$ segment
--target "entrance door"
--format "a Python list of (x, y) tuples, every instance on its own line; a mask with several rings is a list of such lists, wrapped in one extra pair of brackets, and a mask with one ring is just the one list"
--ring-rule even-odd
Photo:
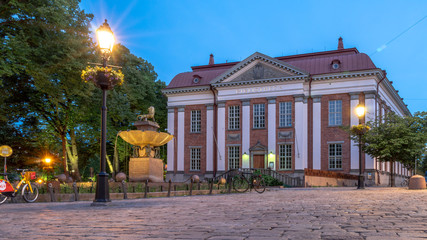
[(264, 163), (265, 162), (264, 155), (253, 155), (253, 168), (265, 168)]

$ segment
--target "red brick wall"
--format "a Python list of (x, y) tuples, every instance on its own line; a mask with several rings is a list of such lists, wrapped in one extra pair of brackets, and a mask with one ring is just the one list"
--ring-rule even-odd
[[(263, 145), (267, 147), (268, 145), (268, 128), (267, 130), (268, 124), (268, 103), (266, 98), (258, 98), (254, 99), (251, 99), (250, 102), (250, 147), (254, 146), (258, 141)], [(254, 129), (253, 126), (253, 105), (255, 104), (259, 104), (262, 103), (265, 105), (265, 128), (263, 129)]]
[[(321, 144), (321, 170), (325, 171), (329, 171), (329, 149), (328, 142), (343, 141), (342, 148), (342, 170), (335, 170), (333, 171), (348, 173), (350, 172), (351, 165), (350, 160), (350, 149), (351, 145), (349, 135), (343, 130), (338, 126), (329, 126), (329, 101), (334, 100), (342, 100), (342, 126), (349, 126), (350, 124), (351, 109), (350, 104), (350, 94), (335, 94), (333, 95), (326, 95), (322, 96), (321, 101), (321, 135), (322, 139)], [(311, 151), (312, 149), (308, 150)]]
[[(225, 104), (225, 157), (224, 155), (225, 161), (225, 171), (229, 170), (228, 167), (229, 166), (228, 159), (228, 148), (227, 144), (240, 144), (240, 154), (239, 152), (240, 160), (239, 165), (241, 168), (242, 164), (242, 114), (242, 102), (239, 100), (230, 100), (232, 101), (227, 101)], [(228, 107), (230, 106), (234, 106), (237, 105), (240, 107), (240, 119), (239, 117), (240, 124), (239, 122), (240, 129), (238, 130), (228, 130), (228, 119), (229, 112)], [(237, 140), (232, 141), (228, 140), (227, 134), (240, 134), (240, 140), (235, 141)]]
[[(186, 174), (197, 173), (203, 174), (206, 170), (206, 110), (206, 105), (186, 105), (185, 108), (185, 129), (184, 142), (185, 140), (184, 147), (184, 171)], [(189, 146), (201, 146), (201, 158), (200, 171), (190, 171), (190, 156), (191, 152)], [(191, 133), (191, 110), (201, 110), (201, 133)]]
[[(292, 171), (280, 171), (278, 172), (285, 173), (292, 173), (295, 168), (295, 100), (293, 96), (280, 96), (276, 98), (276, 137), (276, 168), (278, 171), (279, 167), (279, 142), (293, 142), (292, 147)], [(290, 127), (279, 127), (280, 121), (279, 117), (280, 113), (280, 102), (292, 102), (292, 126)], [(283, 139), (279, 139), (278, 136), (278, 132), (281, 131), (292, 131), (293, 133), (293, 137), (291, 138)]]

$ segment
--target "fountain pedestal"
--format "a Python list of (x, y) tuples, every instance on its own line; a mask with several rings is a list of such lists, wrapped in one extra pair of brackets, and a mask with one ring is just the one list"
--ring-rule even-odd
[(151, 182), (163, 182), (163, 162), (161, 159), (149, 157), (139, 157), (137, 158), (130, 158), (129, 165), (129, 181), (133, 182), (149, 180)]

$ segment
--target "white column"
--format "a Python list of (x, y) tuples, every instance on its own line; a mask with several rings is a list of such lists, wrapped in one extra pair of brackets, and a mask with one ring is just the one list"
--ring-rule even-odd
[(218, 126), (217, 141), (218, 150), (217, 163), (218, 163), (217, 170), (220, 171), (225, 171), (225, 103), (218, 103), (218, 117), (217, 122)]
[(207, 105), (207, 109), (206, 128), (207, 126), (206, 133), (206, 171), (208, 172), (212, 172), (214, 168), (213, 167), (213, 148), (214, 144), (213, 135), (213, 104), (209, 104)]
[(180, 107), (182, 108), (178, 108), (178, 131), (177, 158), (177, 171), (184, 171), (184, 152), (185, 140), (184, 136), (185, 132), (185, 125), (184, 121), (185, 115), (185, 111), (184, 107)]
[(321, 97), (316, 95), (313, 99), (313, 169), (315, 169), (320, 170), (321, 168)]
[(295, 97), (295, 143), (296, 141), (295, 148), (295, 170), (304, 170), (304, 158), (303, 160), (304, 154), (303, 155), (304, 148), (303, 144), (304, 140), (304, 128), (306, 128), (306, 124), (307, 122), (304, 123), (304, 105), (303, 101), (304, 96), (302, 95), (298, 95), (296, 96)]
[(303, 100), (303, 122), (302, 120), (303, 126), (303, 131), (302, 136), (303, 134), (302, 141), (302, 151), (303, 169), (304, 169), (308, 167), (308, 100), (309, 99), (305, 98)]
[[(176, 140), (175, 137), (177, 136), (174, 136), (174, 137), (171, 141), (167, 143), (167, 171), (170, 172), (174, 171), (174, 145)], [(172, 135), (174, 134), (174, 125), (175, 121), (174, 116), (174, 108), (168, 108), (168, 112), (167, 123), (168, 132)]]
[[(246, 100), (242, 101), (242, 154), (246, 153), (247, 154), (249, 155), (250, 141), (250, 120), (251, 122), (250, 115), (250, 102), (249, 100)], [(242, 168), (248, 168), (250, 167), (249, 158), (247, 160), (243, 161), (242, 162)]]
[[(351, 115), (350, 124), (351, 126), (360, 124), (359, 123), (359, 119), (357, 115), (355, 113), (355, 109), (356, 107), (359, 103), (359, 94), (361, 93), (350, 93), (351, 100), (350, 101), (350, 117)], [(359, 168), (359, 150), (357, 144), (359, 144), (355, 141), (351, 140), (351, 170), (358, 170)]]
[[(274, 161), (274, 166), (273, 170), (276, 170), (276, 160), (277, 156), (275, 151), (276, 149), (276, 100), (275, 98), (273, 99), (268, 99), (268, 156), (268, 165), (267, 165), (269, 168), (269, 163), (270, 161)], [(275, 157), (274, 159), (270, 159), (270, 153), (273, 153)]]
[[(368, 92), (365, 92), (365, 104), (366, 110), (365, 119), (365, 123), (369, 121), (374, 121), (375, 119), (375, 97), (376, 93), (372, 91)], [(365, 154), (365, 170), (368, 169), (374, 169), (374, 159), (370, 156), (367, 154)]]

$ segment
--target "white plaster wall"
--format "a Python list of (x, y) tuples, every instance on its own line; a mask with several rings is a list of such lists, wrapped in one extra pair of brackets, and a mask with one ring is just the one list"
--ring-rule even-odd
[(320, 170), (321, 168), (321, 102), (316, 102), (314, 103), (313, 104), (313, 169), (315, 169)]
[[(170, 141), (167, 144), (167, 160), (168, 158), (167, 165), (167, 171), (174, 171), (174, 147), (176, 136), (174, 136), (174, 138)], [(168, 132), (173, 135), (174, 133), (174, 112), (169, 112), (168, 115), (167, 124), (168, 128)]]
[[(250, 142), (250, 106), (242, 106), (242, 154), (247, 153), (245, 154), (249, 154)], [(242, 163), (242, 168), (249, 168), (249, 161), (245, 162)]]
[(217, 133), (218, 138), (217, 141), (218, 151), (217, 164), (218, 162), (217, 170), (220, 171), (224, 171), (225, 169), (225, 107), (219, 107), (218, 110), (218, 135)]
[[(268, 153), (272, 153), (271, 152), (277, 157), (275, 150), (276, 150), (276, 124), (276, 104), (274, 103), (269, 103), (268, 106)], [(273, 171), (274, 170), (276, 169), (276, 162), (275, 160), (274, 167)]]
[[(359, 150), (356, 142), (352, 140), (351, 141), (351, 169), (354, 170), (359, 169)], [(359, 103), (359, 101), (358, 99), (354, 99), (350, 101), (351, 109), (350, 117), (351, 115), (350, 124), (351, 126), (360, 124), (359, 123), (359, 119), (355, 113), (355, 109)]]
[(304, 137), (303, 133), (304, 123), (303, 121), (304, 117), (304, 112), (303, 102), (295, 102), (295, 134), (296, 138), (295, 151), (295, 170), (302, 170), (304, 169), (303, 152), (303, 143)]
[(317, 82), (315, 81), (312, 82), (312, 90), (311, 95), (321, 95), (336, 94), (354, 92), (362, 92), (367, 91), (376, 90), (376, 80), (373, 78), (364, 79), (360, 78), (355, 78), (351, 80), (347, 79), (322, 80)]
[(178, 133), (177, 160), (177, 171), (184, 171), (184, 131), (185, 127), (184, 118), (184, 112), (178, 112)]
[(206, 122), (207, 120), (206, 127), (207, 127), (206, 132), (206, 171), (213, 171), (213, 143), (214, 145), (213, 140), (213, 110), (207, 110), (207, 115)]

